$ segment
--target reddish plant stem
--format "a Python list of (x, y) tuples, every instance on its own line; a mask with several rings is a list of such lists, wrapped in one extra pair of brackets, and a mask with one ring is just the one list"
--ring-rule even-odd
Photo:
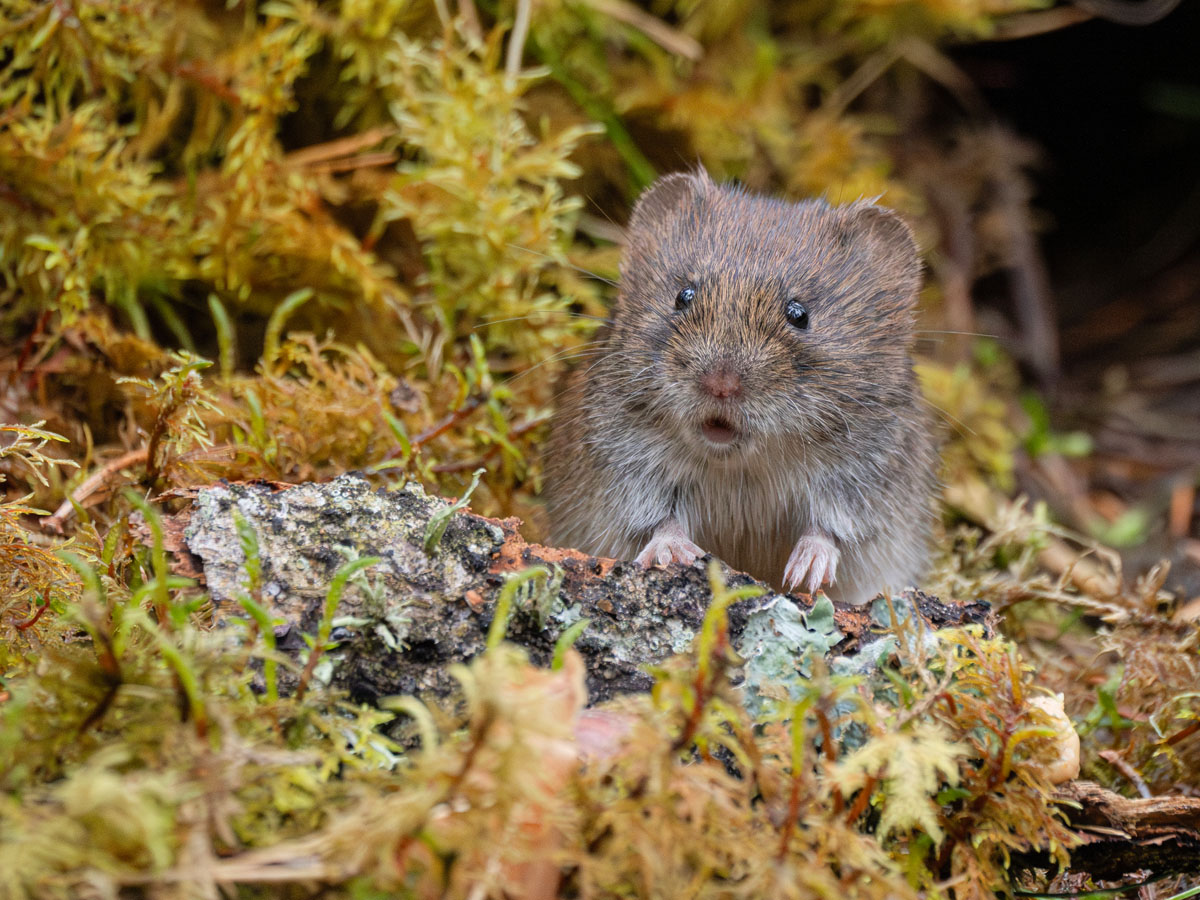
[(814, 715), (816, 718), (822, 734), (822, 739), (823, 751), (826, 758), (830, 763), (835, 763), (837, 759), (831, 724), (823, 709), (819, 707), (814, 709)]
[(38, 316), (33, 330), (23, 343), (22, 350), (17, 361), (15, 373), (19, 375), (32, 355), (37, 341), (42, 335), (51, 314), (51, 310), (45, 310)]
[(847, 814), (845, 820), (846, 826), (852, 826), (864, 812), (871, 795), (878, 783), (877, 776), (872, 775), (867, 777), (865, 782), (854, 802)]
[(1194, 721), (1166, 740), (1165, 745), (1171, 746), (1181, 741), (1200, 730), (1200, 721)]
[[(708, 673), (709, 666), (699, 665), (693, 682), (694, 703), (682, 733), (672, 744), (672, 751), (678, 751), (691, 744), (698, 730), (706, 707), (715, 692), (716, 672)], [(722, 624), (717, 630), (709, 660), (713, 669), (719, 669), (728, 649), (728, 634), (726, 625)]]
[(159, 449), (162, 439), (167, 432), (170, 416), (183, 405), (183, 399), (178, 396), (174, 401), (160, 409), (156, 416), (152, 427), (147, 446), (146, 479), (152, 486), (157, 480), (160, 473), (160, 465), (158, 459)]
[[(831, 724), (823, 709), (818, 706), (813, 711), (822, 735), (822, 750), (828, 762), (832, 763), (836, 762), (836, 753), (834, 746)], [(844, 808), (844, 799), (839, 792), (834, 792), (833, 797), (834, 814), (840, 814)]]
[(106, 691), (98, 704), (79, 727), (78, 733), (82, 734), (101, 721), (114, 700), (123, 680), (120, 663), (113, 649), (110, 635), (101, 629), (104, 626), (98, 626), (93, 639), (97, 645), (97, 655), (103, 678), (106, 683)]
[(792, 775), (788, 801), (788, 810), (786, 819), (781, 830), (780, 844), (777, 853), (777, 862), (782, 864), (786, 856), (789, 843), (799, 815), (801, 780), (800, 773), (794, 771)]
[(994, 791), (1008, 774), (1004, 763), (1012, 736), (1012, 728), (1007, 723), (1004, 732), (996, 732), (1001, 739), (1000, 749), (991, 768), (984, 793), (977, 800), (982, 798)]
[(216, 74), (191, 61), (186, 61), (177, 63), (163, 63), (162, 68), (165, 73), (193, 82), (238, 109), (244, 106), (241, 98), (232, 87), (227, 84)]
[(49, 607), (49, 600), (37, 607), (33, 615), (28, 619), (24, 621), (16, 623), (15, 627), (21, 631), (27, 630), (37, 623)]
[[(484, 398), (480, 396), (471, 396), (459, 409), (455, 410), (433, 425), (413, 438), (411, 442), (411, 450), (416, 451), (427, 442), (434, 439), (465, 419), (483, 404)], [(400, 455), (401, 451), (399, 447), (389, 453), (387, 458), (393, 459)]]
[(317, 663), (325, 648), (324, 643), (318, 640), (314, 642), (303, 670), (302, 670), (296, 690), (295, 696), (298, 701), (303, 699), (306, 693)]

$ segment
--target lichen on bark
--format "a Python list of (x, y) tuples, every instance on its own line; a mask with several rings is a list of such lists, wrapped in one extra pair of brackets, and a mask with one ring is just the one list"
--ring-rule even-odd
[[(575, 645), (587, 662), (589, 701), (600, 702), (618, 694), (648, 690), (654, 682), (646, 667), (688, 649), (699, 631), (711, 595), (705, 564), (652, 569), (524, 542), (515, 519), (491, 520), (465, 512), (455, 513), (432, 554), (424, 549), (429, 519), (447, 504), (411, 482), (396, 490), (373, 489), (364, 477), (347, 474), (325, 484), (305, 484), (278, 491), (267, 485), (227, 484), (201, 490), (184, 534), (190, 552), (201, 558), (207, 585), (220, 616), (236, 612), (244, 558), (232, 516), (235, 508), (256, 532), (263, 569), (262, 596), (284, 623), (277, 630), (278, 645), (284, 650), (303, 650), (303, 633), (315, 633), (329, 584), (346, 560), (376, 555), (381, 561), (345, 591), (336, 616), (338, 646), (330, 654), (332, 683), (361, 701), (399, 694), (451, 694), (456, 687), (449, 665), (474, 658), (484, 649), (497, 598), (507, 578), (534, 566), (545, 573), (521, 587), (505, 636), (526, 648), (534, 662), (547, 665), (562, 631), (583, 618), (590, 622)], [(763, 586), (763, 595), (737, 604), (729, 615), (733, 648), (748, 662), (743, 671), (751, 699), (769, 682), (785, 691), (809, 673), (806, 660), (815, 654), (855, 652), (875, 639), (870, 626), (887, 626), (887, 620), (848, 608), (835, 613), (826, 600), (814, 609)], [(748, 576), (725, 570), (725, 578), (732, 587), (753, 583)], [(980, 620), (985, 608), (959, 610), (959, 620)]]

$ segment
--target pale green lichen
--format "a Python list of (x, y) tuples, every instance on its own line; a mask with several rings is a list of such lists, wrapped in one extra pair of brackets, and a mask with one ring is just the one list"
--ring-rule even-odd
[[(843, 639), (833, 620), (834, 605), (821, 593), (811, 611), (804, 612), (785, 595), (775, 595), (749, 616), (735, 649), (744, 660), (746, 711), (756, 718), (771, 707), (763, 692), (769, 688), (783, 688), (792, 702), (799, 700), (812, 670), (813, 659), (826, 657)], [(769, 690), (773, 698), (778, 699), (778, 690)]]

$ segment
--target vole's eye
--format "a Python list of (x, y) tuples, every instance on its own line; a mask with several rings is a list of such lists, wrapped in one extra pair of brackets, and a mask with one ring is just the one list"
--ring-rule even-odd
[(675, 299), (675, 308), (678, 310), (684, 310), (694, 301), (696, 294), (695, 289), (689, 286), (680, 290)]
[(787, 302), (785, 309), (785, 313), (788, 323), (797, 329), (806, 330), (809, 326), (809, 315), (807, 309), (803, 303), (796, 299), (792, 299)]

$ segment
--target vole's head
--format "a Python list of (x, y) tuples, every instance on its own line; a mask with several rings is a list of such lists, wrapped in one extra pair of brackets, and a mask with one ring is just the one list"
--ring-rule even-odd
[(895, 417), (912, 403), (910, 350), (913, 338), (913, 310), (920, 283), (920, 263), (911, 231), (893, 212), (864, 201), (834, 208), (819, 200), (792, 204), (716, 184), (704, 172), (666, 175), (645, 192), (634, 209), (621, 271), (623, 283), (614, 314), (611, 346), (630, 388), (617, 398), (630, 414), (677, 438), (696, 456), (728, 458), (779, 438), (826, 444)]

